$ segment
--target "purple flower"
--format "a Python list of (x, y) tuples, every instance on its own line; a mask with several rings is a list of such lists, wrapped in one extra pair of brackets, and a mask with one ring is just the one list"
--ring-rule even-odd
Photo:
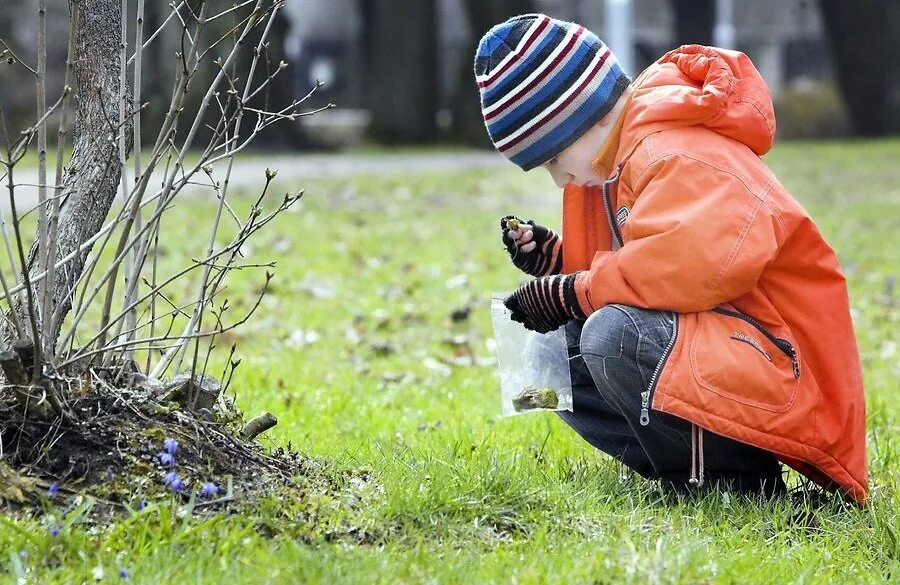
[(163, 444), (165, 452), (172, 455), (176, 455), (179, 449), (179, 445), (176, 439), (170, 438), (166, 438)]
[(51, 527), (49, 530), (50, 535), (54, 537), (59, 536), (59, 535), (61, 531), (56, 527)]
[(175, 460), (174, 456), (170, 453), (166, 452), (161, 452), (157, 454), (158, 461), (159, 459), (160, 464), (166, 467), (170, 467), (175, 464)]
[(166, 473), (164, 477), (165, 484), (170, 487), (172, 483), (179, 478), (178, 474), (174, 471), (169, 471), (171, 472)]
[(218, 493), (219, 489), (217, 485), (213, 482), (209, 482), (204, 485), (200, 490), (199, 495), (204, 498), (208, 498), (214, 496)]
[(120, 568), (119, 571), (119, 575), (123, 580), (127, 580), (130, 578), (130, 574), (128, 570), (124, 568)]
[(114, 475), (111, 469), (107, 469), (106, 475), (107, 481), (111, 481), (114, 479)]
[(59, 489), (59, 483), (57, 482), (53, 482), (49, 487), (47, 491), (47, 496), (51, 498), (56, 497), (54, 496), (58, 495)]
[(137, 508), (139, 511), (144, 509), (147, 505), (146, 501), (142, 500), (141, 499), (138, 503)]
[(180, 492), (184, 488), (184, 484), (182, 480), (179, 476), (175, 475), (171, 482), (167, 484), (171, 490), (171, 491), (176, 492)]

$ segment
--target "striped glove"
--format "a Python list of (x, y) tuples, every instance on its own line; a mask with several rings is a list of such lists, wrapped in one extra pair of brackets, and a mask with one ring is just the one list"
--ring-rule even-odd
[(575, 288), (577, 281), (586, 273), (578, 272), (567, 275), (556, 275), (537, 278), (521, 286), (511, 295), (505, 299), (504, 304), (510, 311), (512, 320), (523, 324), (525, 328), (540, 333), (546, 333), (566, 324), (571, 319), (578, 318), (582, 319), (586, 317), (578, 301)]
[(503, 243), (512, 260), (513, 264), (527, 274), (537, 277), (560, 273), (562, 269), (562, 239), (551, 229), (535, 223), (531, 220), (522, 221), (511, 214), (501, 219), (501, 234)]

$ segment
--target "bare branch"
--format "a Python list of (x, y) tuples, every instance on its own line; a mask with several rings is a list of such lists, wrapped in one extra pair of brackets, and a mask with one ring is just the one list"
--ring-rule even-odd
[(19, 64), (29, 71), (32, 75), (36, 76), (39, 74), (33, 68), (29, 66), (16, 55), (6, 42), (0, 39), (0, 44), (4, 47), (3, 51), (0, 51), (0, 58), (11, 59), (10, 64), (17, 63)]
[[(46, 266), (51, 263), (51, 251), (49, 247), (48, 216), (46, 203), (47, 161), (47, 137), (46, 118), (42, 116), (46, 109), (46, 92), (45, 88), (47, 51), (46, 46), (46, 0), (38, 0), (37, 58), (38, 62), (36, 81), (36, 94), (37, 116), (42, 117), (37, 126), (38, 168), (38, 199), (39, 203), (38, 236), (38, 242), (39, 266)], [(44, 281), (37, 284), (36, 295), (41, 308), (40, 314), (35, 316), (35, 319), (41, 319), (48, 314), (51, 297), (47, 292)], [(44, 327), (41, 338), (35, 337), (33, 342), (43, 347), (47, 347), (49, 331)]]
[[(164, 29), (169, 22), (174, 18), (175, 14), (181, 7), (185, 5), (186, 0), (182, 0), (177, 6), (172, 3), (169, 4), (173, 9), (165, 20), (143, 44), (138, 45), (140, 50), (146, 49)], [(128, 59), (127, 64), (130, 65), (135, 61), (137, 55), (137, 51)]]
[(169, 349), (170, 352), (191, 339), (199, 339), (220, 334), (235, 329), (249, 320), (261, 304), (261, 300), (267, 292), (272, 275), (267, 273), (265, 283), (254, 304), (243, 318), (227, 327), (212, 331), (195, 333), (185, 336), (172, 337), (168, 336), (160, 336), (118, 343), (102, 348), (79, 353), (59, 365), (60, 369), (88, 357), (117, 349), (134, 347), (139, 344), (163, 341), (177, 341), (177, 344)]
[(211, 17), (207, 18), (207, 22), (211, 22), (216, 20), (221, 17), (226, 15), (252, 3), (255, 0), (245, 0), (245, 1), (235, 5), (230, 8), (219, 13)]
[[(31, 340), (40, 340), (34, 301), (32, 284), (29, 280), (28, 267), (23, 248), (23, 239), (20, 232), (19, 221), (16, 211), (14, 191), (13, 172), (13, 167), (9, 165), (7, 178), (13, 227), (15, 232), (17, 247), (23, 278), (23, 284), (26, 295), (28, 321), (31, 327)], [(34, 377), (40, 376), (40, 367), (42, 355), (40, 344), (35, 341), (35, 360)], [(17, 307), (10, 303), (12, 312), (16, 311)]]

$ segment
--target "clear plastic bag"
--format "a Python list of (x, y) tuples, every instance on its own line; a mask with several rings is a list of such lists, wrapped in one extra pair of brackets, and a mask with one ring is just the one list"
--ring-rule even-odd
[(502, 303), (509, 293), (493, 293), (491, 302), (492, 318), (498, 362), (503, 415), (508, 416), (539, 410), (572, 410), (572, 392), (567, 341), (564, 327), (543, 335), (527, 330), (521, 324), (511, 320), (509, 311)]

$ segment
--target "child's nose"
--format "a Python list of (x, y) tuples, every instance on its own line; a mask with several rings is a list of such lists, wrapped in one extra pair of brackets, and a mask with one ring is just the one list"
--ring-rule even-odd
[(554, 181), (559, 188), (563, 188), (572, 181), (574, 177), (572, 174), (568, 173), (558, 170), (548, 169)]

